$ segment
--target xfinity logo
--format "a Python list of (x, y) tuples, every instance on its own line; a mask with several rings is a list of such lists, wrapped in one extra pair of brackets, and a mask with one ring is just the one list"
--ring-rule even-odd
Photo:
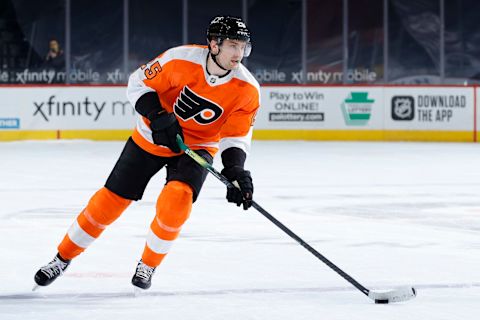
[(394, 96), (391, 101), (392, 109), (392, 119), (399, 121), (409, 121), (414, 119), (415, 109), (415, 104), (413, 96)]
[(118, 115), (125, 116), (128, 109), (132, 110), (132, 115), (134, 112), (133, 108), (128, 108), (129, 103), (125, 101), (116, 101), (112, 102), (104, 101), (99, 102), (90, 100), (88, 96), (80, 100), (72, 101), (59, 100), (55, 95), (51, 95), (46, 101), (34, 102), (33, 103), (35, 110), (32, 116), (38, 116), (42, 118), (48, 123), (52, 117), (79, 116), (83, 116), (92, 117), (93, 121), (97, 121), (101, 115), (106, 113), (108, 109), (112, 116)]
[(185, 121), (186, 121), (192, 118), (198, 123), (202, 125), (207, 125), (217, 120), (223, 113), (223, 109), (217, 104), (202, 97), (198, 95), (189, 88), (186, 85), (181, 92), (174, 105), (174, 110), (175, 114)]
[(16, 75), (16, 82), (24, 84), (31, 82), (45, 82), (50, 84), (54, 80), (56, 73), (55, 71), (51, 70), (44, 70), (40, 72), (35, 72), (28, 70), (30, 69), (26, 69), (22, 72), (17, 72)]

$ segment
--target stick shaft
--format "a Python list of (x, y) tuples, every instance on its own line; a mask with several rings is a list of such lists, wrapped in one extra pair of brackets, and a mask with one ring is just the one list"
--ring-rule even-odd
[[(343, 278), (346, 280), (363, 293), (368, 296), (370, 290), (366, 288), (353, 278), (320, 253), (312, 247), (306, 242), (273, 216), (266, 210), (262, 208), (259, 204), (252, 200), (252, 206), (259, 212), (274, 224), (307, 250), (324, 263)], [(210, 172), (214, 176), (228, 187), (235, 187), (228, 179), (219, 172), (203, 158), (185, 145), (182, 140), (177, 137), (177, 141), (181, 149), (196, 162)]]

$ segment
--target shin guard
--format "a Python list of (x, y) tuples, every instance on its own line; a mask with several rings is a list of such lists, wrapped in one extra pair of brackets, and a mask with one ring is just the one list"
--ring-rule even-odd
[(151, 224), (142, 258), (143, 262), (150, 267), (154, 267), (158, 266), (169, 251), (173, 242), (178, 236), (181, 228), (190, 215), (193, 199), (193, 192), (191, 187), (186, 183), (178, 181), (170, 181), (163, 189), (157, 201), (156, 215)]
[(110, 191), (104, 187), (97, 191), (90, 200), (87, 206), (77, 217), (71, 226), (67, 233), (58, 247), (58, 252), (62, 258), (70, 260), (82, 253), (96, 238), (98, 238), (105, 228), (118, 218), (132, 201), (123, 198)]

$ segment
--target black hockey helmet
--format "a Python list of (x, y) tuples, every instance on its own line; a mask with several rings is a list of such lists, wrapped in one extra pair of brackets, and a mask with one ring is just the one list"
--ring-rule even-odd
[(247, 41), (247, 46), (244, 55), (246, 58), (250, 54), (251, 48), (250, 32), (245, 23), (242, 19), (238, 17), (226, 16), (215, 16), (211, 21), (209, 26), (207, 30), (207, 38), (210, 42), (213, 38), (221, 43), (224, 39)]

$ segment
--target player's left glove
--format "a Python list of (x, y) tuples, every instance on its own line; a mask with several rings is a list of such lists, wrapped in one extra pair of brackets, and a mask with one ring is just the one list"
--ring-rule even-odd
[(227, 188), (227, 195), (226, 197), (228, 201), (234, 203), (238, 206), (243, 205), (243, 209), (246, 210), (252, 206), (253, 192), (253, 181), (251, 177), (250, 171), (246, 170), (239, 166), (233, 166), (224, 168), (221, 173), (231, 182), (238, 185), (240, 189), (231, 187)]
[(152, 138), (155, 144), (167, 146), (171, 150), (176, 153), (180, 153), (181, 150), (176, 141), (176, 137), (178, 133), (184, 140), (182, 129), (178, 121), (173, 113), (168, 113), (164, 110), (158, 112), (154, 112), (149, 115), (148, 118), (150, 121), (150, 127), (152, 131)]
[(150, 128), (152, 131), (152, 139), (154, 144), (168, 147), (171, 150), (176, 153), (180, 153), (181, 150), (176, 141), (177, 134), (184, 138), (182, 129), (174, 113), (168, 113), (163, 107), (160, 102), (158, 94), (155, 92), (148, 92), (139, 97), (135, 105), (135, 110), (141, 115), (150, 121)]

